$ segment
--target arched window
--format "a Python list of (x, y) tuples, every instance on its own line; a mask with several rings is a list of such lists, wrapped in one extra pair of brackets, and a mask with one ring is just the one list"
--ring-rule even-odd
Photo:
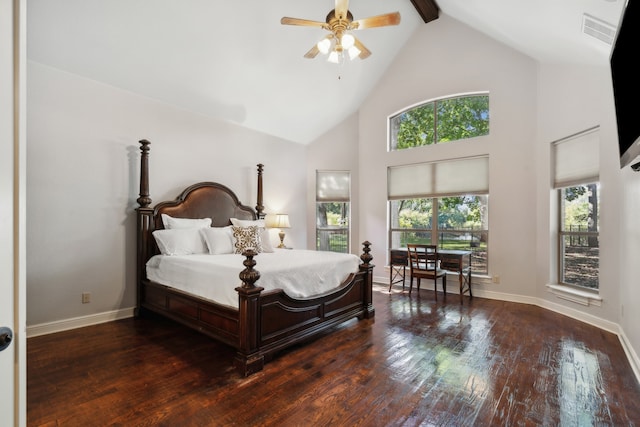
[(411, 107), (389, 117), (389, 143), (388, 150), (392, 151), (441, 143), (481, 136), (489, 134), (489, 97), (488, 93), (483, 93), (439, 99)]

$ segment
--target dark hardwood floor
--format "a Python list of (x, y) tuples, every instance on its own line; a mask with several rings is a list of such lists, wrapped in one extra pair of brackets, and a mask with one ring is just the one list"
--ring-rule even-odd
[(430, 285), (410, 295), (394, 288), (390, 295), (384, 286), (377, 287), (374, 296), (376, 315), (374, 320), (350, 321), (310, 343), (285, 351), (266, 365), (263, 371), (243, 379), (232, 369), (233, 350), (174, 323), (160, 319), (129, 319), (28, 339), (27, 406), (28, 426), (419, 426), (640, 426), (640, 388), (616, 335), (532, 305), (466, 297), (462, 306), (457, 295), (439, 295), (436, 302)]

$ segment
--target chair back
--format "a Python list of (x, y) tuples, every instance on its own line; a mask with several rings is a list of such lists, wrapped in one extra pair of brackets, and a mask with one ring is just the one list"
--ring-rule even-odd
[(407, 244), (409, 265), (412, 273), (419, 273), (421, 272), (429, 274), (434, 274), (439, 270), (438, 265), (437, 245), (425, 244)]

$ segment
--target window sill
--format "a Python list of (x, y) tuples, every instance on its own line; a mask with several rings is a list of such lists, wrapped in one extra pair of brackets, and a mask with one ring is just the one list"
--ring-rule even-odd
[(602, 298), (597, 294), (592, 293), (557, 284), (548, 284), (547, 287), (551, 293), (560, 298), (586, 306), (602, 306)]

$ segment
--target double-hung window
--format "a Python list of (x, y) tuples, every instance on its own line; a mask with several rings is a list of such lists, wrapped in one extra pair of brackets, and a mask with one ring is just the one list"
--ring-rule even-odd
[(350, 171), (316, 171), (316, 249), (322, 251), (329, 251), (346, 253), (350, 251), (349, 239), (350, 221)]
[(599, 202), (600, 196), (599, 173), (599, 128), (596, 127), (552, 143), (553, 165), (553, 183), (558, 199), (558, 282), (563, 285), (592, 290), (599, 290)]
[(489, 241), (488, 218), (488, 156), (476, 157), (389, 167), (388, 172), (389, 239), (390, 248), (403, 248), (408, 243), (425, 243), (436, 244), (442, 249), (463, 249), (472, 251), (472, 272), (480, 274), (488, 274), (487, 252)]

